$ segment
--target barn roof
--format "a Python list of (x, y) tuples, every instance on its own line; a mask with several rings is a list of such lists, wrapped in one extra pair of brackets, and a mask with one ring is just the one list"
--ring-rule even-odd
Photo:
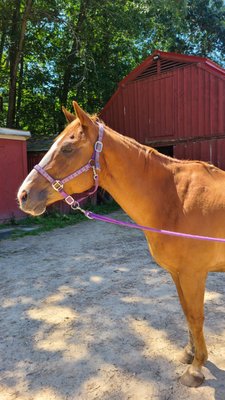
[[(165, 73), (178, 68), (187, 66), (191, 64), (200, 64), (204, 65), (207, 69), (224, 77), (225, 77), (225, 69), (224, 69), (209, 59), (197, 56), (180, 54), (176, 53), (168, 52), (164, 52), (157, 49), (138, 66), (133, 70), (121, 81), (120, 80), (119, 86), (123, 86), (132, 81), (143, 79), (152, 76), (157, 75), (158, 71), (157, 67), (160, 68), (160, 73)], [(160, 60), (160, 67), (157, 66), (157, 60)]]
[(186, 66), (195, 64), (202, 67), (225, 80), (225, 69), (221, 67), (217, 64), (209, 59), (203, 57), (190, 55), (181, 54), (170, 52), (164, 52), (159, 50), (155, 50), (155, 51), (118, 83), (118, 88), (107, 102), (102, 110), (101, 115), (111, 104), (120, 91), (120, 89), (133, 82), (147, 78), (157, 76), (160, 71), (160, 74), (168, 72)]
[(0, 126), (0, 137), (4, 139), (8, 139), (8, 138), (16, 140), (25, 140), (29, 139), (31, 135), (29, 131), (17, 130), (16, 129), (2, 128)]
[(53, 141), (57, 135), (43, 136), (35, 136), (35, 135), (31, 137), (27, 144), (27, 151), (30, 152), (44, 152), (48, 151), (51, 146), (53, 142)]

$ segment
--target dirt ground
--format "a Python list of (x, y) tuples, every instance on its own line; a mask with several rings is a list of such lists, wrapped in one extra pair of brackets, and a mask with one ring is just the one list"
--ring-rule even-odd
[[(150, 257), (144, 235), (140, 232), (92, 221), (87, 221), (76, 225), (35, 236), (31, 236), (14, 240), (8, 239), (0, 242), (0, 300), (0, 400), (146, 400), (150, 399), (163, 400), (225, 400), (225, 361), (224, 356), (225, 334), (225, 301), (224, 286), (225, 276), (221, 274), (211, 274), (208, 279), (206, 297), (206, 336), (209, 353), (209, 360), (204, 368), (205, 382), (199, 389), (187, 388), (179, 384), (179, 377), (187, 367), (179, 363), (180, 350), (186, 343), (186, 324), (178, 302), (175, 288), (168, 273), (158, 267)], [(114, 217), (121, 217), (121, 212), (117, 212)]]

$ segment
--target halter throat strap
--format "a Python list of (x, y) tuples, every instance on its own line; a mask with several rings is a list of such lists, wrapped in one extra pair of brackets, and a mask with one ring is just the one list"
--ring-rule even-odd
[[(60, 193), (66, 202), (71, 208), (75, 209), (79, 209), (80, 205), (79, 203), (97, 191), (99, 185), (99, 181), (98, 172), (100, 169), (100, 154), (103, 150), (103, 146), (102, 139), (103, 141), (104, 128), (103, 124), (99, 124), (99, 129), (98, 140), (95, 142), (94, 149), (92, 156), (88, 163), (79, 169), (75, 171), (61, 180), (54, 178), (50, 175), (38, 164), (34, 166), (34, 169), (40, 174), (47, 180), (49, 181), (54, 190)], [(93, 172), (94, 188), (90, 191), (84, 196), (76, 200), (70, 195), (67, 194), (64, 190), (64, 184), (70, 181), (85, 172), (89, 171), (91, 168)]]

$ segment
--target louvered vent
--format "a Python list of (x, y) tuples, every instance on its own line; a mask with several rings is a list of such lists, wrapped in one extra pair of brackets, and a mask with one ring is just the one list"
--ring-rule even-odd
[[(160, 74), (165, 73), (178, 68), (184, 67), (191, 64), (191, 63), (175, 61), (173, 60), (162, 59), (158, 61), (159, 63), (159, 72)], [(135, 81), (147, 78), (147, 77), (156, 76), (157, 74), (157, 61), (153, 60), (151, 64), (139, 75), (135, 78)]]

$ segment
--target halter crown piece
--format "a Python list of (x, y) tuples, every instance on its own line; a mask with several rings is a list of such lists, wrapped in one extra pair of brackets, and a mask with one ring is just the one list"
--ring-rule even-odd
[[(60, 180), (59, 179), (55, 179), (51, 176), (38, 164), (34, 166), (34, 169), (50, 182), (53, 189), (60, 193), (63, 198), (68, 205), (74, 210), (78, 210), (84, 212), (84, 211), (80, 206), (80, 202), (96, 192), (98, 188), (99, 184), (99, 180), (97, 171), (100, 170), (100, 162), (99, 164), (100, 153), (102, 152), (103, 146), (102, 139), (103, 141), (104, 128), (103, 124), (99, 124), (99, 130), (98, 139), (95, 144), (93, 153), (91, 158), (87, 164), (82, 167), (71, 174)], [(69, 195), (63, 190), (64, 184), (70, 181), (85, 172), (91, 169), (93, 170), (94, 189), (90, 191), (84, 196), (76, 200), (70, 195)]]

